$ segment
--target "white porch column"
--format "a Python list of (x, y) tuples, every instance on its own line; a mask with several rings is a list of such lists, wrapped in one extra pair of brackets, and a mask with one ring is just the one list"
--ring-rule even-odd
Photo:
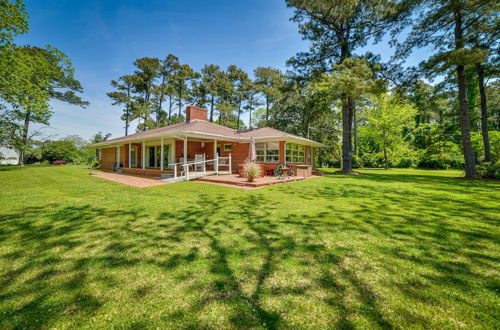
[(214, 139), (214, 143), (213, 152), (214, 158), (216, 158), (217, 150), (217, 141), (218, 140)]
[(160, 158), (161, 156), (160, 163), (160, 170), (163, 171), (164, 167), (164, 140), (162, 136), (161, 141), (161, 147)]
[(129, 143), (128, 154), (128, 167), (130, 170), (131, 166), (131, 143)]
[(177, 163), (176, 156), (176, 140), (174, 139), (170, 146), (171, 146), (170, 155), (170, 163), (172, 164)]
[(117, 146), (116, 158), (117, 158), (116, 160), (117, 164), (117, 168), (121, 167), (120, 166), (120, 146)]
[(145, 167), (145, 142), (143, 139), (142, 144), (142, 168), (144, 171)]
[(184, 138), (183, 151), (183, 163), (186, 164), (187, 162), (187, 154), (188, 148), (187, 144), (188, 138), (186, 137)]

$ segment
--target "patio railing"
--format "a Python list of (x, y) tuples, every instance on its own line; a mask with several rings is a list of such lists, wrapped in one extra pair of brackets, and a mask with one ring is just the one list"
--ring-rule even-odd
[[(173, 176), (174, 180), (179, 181), (185, 181), (196, 178), (202, 177), (207, 175), (218, 174), (226, 171), (221, 171), (221, 167), (227, 168), (227, 172), (230, 174), (232, 170), (231, 161), (231, 154), (227, 157), (219, 157), (217, 153), (214, 159), (196, 161), (182, 162), (170, 164), (168, 167), (173, 167)], [(212, 171), (207, 171), (207, 165), (213, 168)], [(196, 171), (199, 167), (202, 171)], [(194, 168), (191, 171), (190, 168)]]

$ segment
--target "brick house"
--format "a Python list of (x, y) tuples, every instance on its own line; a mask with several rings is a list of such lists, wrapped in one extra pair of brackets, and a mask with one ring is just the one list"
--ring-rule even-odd
[(314, 166), (314, 149), (323, 145), (320, 143), (268, 127), (237, 131), (233, 129), (215, 124), (207, 120), (207, 110), (193, 106), (188, 106), (186, 110), (186, 122), (141, 132), (100, 142), (91, 146), (99, 150), (99, 161), (101, 169), (110, 170), (118, 169), (125, 173), (159, 176), (168, 175), (177, 170), (176, 166), (192, 163), (197, 160), (225, 159), (230, 172), (237, 173), (239, 165), (245, 163), (249, 155), (249, 143), (254, 139), (257, 155), (257, 163), (262, 164), (269, 175), (280, 164), (284, 164), (304, 176), (310, 175)]

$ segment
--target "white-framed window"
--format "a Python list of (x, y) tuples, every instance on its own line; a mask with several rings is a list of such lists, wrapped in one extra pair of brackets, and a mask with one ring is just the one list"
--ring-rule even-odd
[(279, 162), (279, 142), (269, 142), (267, 143), (256, 143), (255, 146), (256, 146), (257, 162)]
[(232, 144), (224, 144), (224, 151), (232, 151)]
[(305, 159), (305, 146), (303, 145), (295, 144), (291, 143), (287, 143), (286, 146), (286, 152), (285, 150), (286, 158), (286, 162), (289, 163), (304, 163)]

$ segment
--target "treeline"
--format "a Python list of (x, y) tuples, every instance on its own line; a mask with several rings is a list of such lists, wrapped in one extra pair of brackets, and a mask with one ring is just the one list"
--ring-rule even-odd
[(96, 150), (87, 148), (89, 144), (101, 142), (106, 140), (110, 137), (109, 133), (105, 134), (98, 132), (88, 140), (85, 139), (77, 135), (71, 135), (58, 139), (45, 139), (34, 142), (30, 151), (26, 156), (24, 160), (26, 164), (50, 164), (55, 161), (63, 161), (74, 164), (89, 164), (93, 162), (97, 156)]
[[(260, 124), (261, 119), (265, 121), (269, 118), (270, 111), (276, 101), (285, 77), (280, 70), (268, 67), (259, 67), (254, 70), (253, 77), (235, 65), (231, 65), (224, 69), (214, 64), (206, 64), (199, 73), (187, 64), (182, 64), (176, 56), (169, 54), (163, 59), (148, 57), (140, 58), (134, 61), (135, 71), (131, 74), (121, 76), (111, 82), (114, 91), (107, 93), (114, 105), (121, 105), (123, 109), (122, 119), (125, 125), (125, 135), (129, 135), (131, 122), (137, 120), (138, 124), (136, 130), (141, 131), (178, 123), (184, 121), (184, 108), (187, 103), (209, 109), (209, 120), (223, 125), (240, 129)], [(252, 116), (253, 112), (260, 106), (264, 106), (263, 118)], [(245, 124), (242, 119), (244, 113), (249, 113), (249, 121)]]
[[(132, 120), (139, 119), (138, 131), (183, 121), (183, 105), (187, 103), (209, 108), (211, 120), (230, 127), (241, 128), (267, 125), (323, 142), (327, 147), (319, 150), (319, 163), (328, 166), (340, 166), (345, 173), (359, 166), (380, 167), (399, 166), (403, 167), (464, 168), (468, 177), (475, 177), (478, 162), (492, 167), (499, 160), (498, 41), (498, 2), (491, 0), (466, 0), (428, 1), (408, 0), (383, 2), (371, 0), (353, 2), (337, 0), (287, 0), (287, 5), (295, 10), (292, 20), (298, 23), (303, 39), (310, 42), (309, 49), (296, 55), (287, 62), (290, 71), (282, 74), (278, 69), (258, 67), (252, 76), (233, 65), (224, 70), (213, 64), (205, 65), (199, 73), (170, 54), (164, 59), (142, 58), (134, 62), (137, 70), (112, 82), (116, 90), (108, 94), (115, 104), (123, 104), (126, 133)], [(383, 37), (390, 38), (395, 52), (390, 62), (382, 63), (379, 56), (371, 53), (361, 54), (360, 49), (369, 43), (380, 41)], [(435, 52), (416, 67), (408, 67), (405, 62), (413, 49), (427, 46)], [(240, 120), (245, 111), (251, 112), (249, 124)], [(403, 39), (400, 32), (409, 27), (410, 31)]]

